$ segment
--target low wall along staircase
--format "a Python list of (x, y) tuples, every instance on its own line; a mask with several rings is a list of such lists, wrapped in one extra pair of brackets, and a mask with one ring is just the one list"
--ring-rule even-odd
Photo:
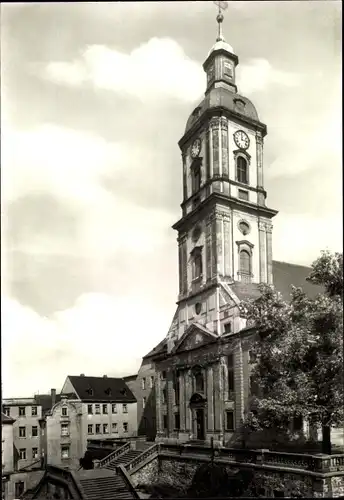
[(122, 447), (118, 448), (111, 453), (99, 462), (99, 468), (103, 468), (115, 471), (117, 466), (121, 464), (130, 472), (136, 467), (144, 464), (148, 458), (153, 459), (158, 455), (158, 445), (144, 442), (127, 442)]

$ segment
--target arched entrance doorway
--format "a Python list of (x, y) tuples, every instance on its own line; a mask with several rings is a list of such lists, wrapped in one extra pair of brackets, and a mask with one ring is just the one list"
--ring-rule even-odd
[(192, 412), (193, 428), (193, 438), (199, 440), (204, 441), (206, 438), (206, 418), (207, 400), (203, 395), (199, 393), (194, 393), (190, 399), (190, 408)]

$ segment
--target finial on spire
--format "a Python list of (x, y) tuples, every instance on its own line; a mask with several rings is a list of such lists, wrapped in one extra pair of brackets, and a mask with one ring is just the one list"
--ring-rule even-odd
[(216, 41), (225, 41), (225, 40), (222, 33), (222, 24), (224, 17), (222, 13), (222, 11), (228, 8), (228, 1), (218, 0), (213, 2), (217, 7), (218, 5), (218, 14), (216, 18), (216, 19), (218, 23), (218, 35)]

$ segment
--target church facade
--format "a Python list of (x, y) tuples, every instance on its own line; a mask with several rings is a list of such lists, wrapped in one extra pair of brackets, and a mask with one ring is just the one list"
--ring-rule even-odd
[(207, 81), (204, 99), (194, 110), (187, 121), (185, 132), (179, 143), (182, 159), (183, 183), (182, 218), (172, 227), (178, 232), (179, 262), (179, 293), (176, 312), (165, 342), (157, 348), (153, 356), (156, 372), (156, 423), (158, 440), (183, 442), (191, 440), (210, 442), (212, 437), (217, 444), (231, 443), (242, 420), (249, 395), (249, 352), (252, 333), (240, 315), (241, 299), (258, 294), (257, 285), (261, 283), (273, 284), (272, 253), (272, 219), (278, 212), (267, 206), (264, 185), (263, 149), (267, 128), (260, 120), (252, 102), (238, 93), (236, 82), (236, 67), (239, 61), (232, 48), (221, 35), (222, 13), (217, 16), (219, 35), (203, 65)]

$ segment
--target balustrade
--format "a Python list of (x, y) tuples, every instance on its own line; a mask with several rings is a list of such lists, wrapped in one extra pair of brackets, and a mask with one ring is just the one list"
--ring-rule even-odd
[(127, 443), (123, 445), (124, 446), (118, 448), (104, 458), (99, 462), (99, 467), (103, 467), (115, 459), (120, 455), (125, 452), (130, 450), (131, 448), (131, 444), (132, 443), (128, 442)]

